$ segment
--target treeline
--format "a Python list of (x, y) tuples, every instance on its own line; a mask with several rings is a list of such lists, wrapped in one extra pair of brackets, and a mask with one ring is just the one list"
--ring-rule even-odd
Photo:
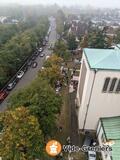
[(14, 36), (16, 35), (14, 34), (19, 34), (27, 29), (29, 29), (37, 25), (38, 24), (38, 20), (42, 22), (44, 18), (44, 16), (42, 16), (38, 19), (39, 18), (30, 17), (26, 18), (25, 21), (22, 20), (18, 22), (20, 23), (16, 24), (0, 24), (0, 47), (4, 44)]
[[(15, 74), (18, 69), (24, 62), (32, 53), (35, 50), (37, 42), (39, 42), (39, 44), (42, 44), (43, 39), (45, 36), (47, 32), (49, 26), (49, 22), (47, 17), (42, 17), (37, 21), (36, 25), (34, 25), (30, 23), (28, 26), (34, 26), (29, 29), (28, 29), (23, 32), (22, 31), (18, 34), (14, 36), (3, 45), (2, 46), (0, 50), (0, 89), (4, 84), (11, 76)], [(24, 27), (21, 28), (24, 30), (25, 26)], [(34, 22), (33, 22), (34, 24), (36, 23)]]

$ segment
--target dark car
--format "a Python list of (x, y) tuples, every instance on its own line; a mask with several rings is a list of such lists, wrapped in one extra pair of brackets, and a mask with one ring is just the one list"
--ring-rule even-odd
[(15, 79), (14, 81), (8, 84), (7, 89), (9, 91), (10, 91), (14, 88), (17, 83), (17, 81)]
[(27, 65), (25, 66), (24, 66), (23, 70), (24, 74), (28, 69), (28, 65)]
[(38, 62), (33, 62), (32, 64), (32, 68), (36, 68), (38, 64), (36, 63)]
[(39, 54), (39, 51), (35, 51), (34, 54), (36, 56), (40, 55)]
[(83, 146), (91, 146), (91, 145), (93, 141), (92, 137), (90, 136), (92, 135), (86, 134), (84, 140)]
[(36, 58), (36, 56), (34, 54), (31, 59), (33, 62)]
[(0, 103), (8, 96), (8, 92), (6, 91), (0, 91)]
[(27, 64), (27, 66), (31, 67), (30, 66), (32, 65), (33, 61), (29, 61)]

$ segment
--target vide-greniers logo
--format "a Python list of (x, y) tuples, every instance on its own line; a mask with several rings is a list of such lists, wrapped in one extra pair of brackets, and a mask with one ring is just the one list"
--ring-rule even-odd
[(46, 150), (47, 154), (51, 156), (55, 156), (59, 154), (61, 152), (62, 148), (61, 144), (59, 144), (61, 143), (55, 140), (50, 140), (46, 145)]

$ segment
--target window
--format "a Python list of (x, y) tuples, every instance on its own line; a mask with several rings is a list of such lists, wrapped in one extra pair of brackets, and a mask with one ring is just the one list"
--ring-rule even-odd
[(107, 91), (110, 80), (109, 76), (107, 79), (106, 77), (103, 88), (103, 92), (106, 92)]
[(109, 89), (110, 92), (114, 91), (115, 86), (117, 79), (118, 78), (113, 78)]
[(117, 85), (116, 90), (117, 93), (120, 92), (120, 80), (119, 80)]

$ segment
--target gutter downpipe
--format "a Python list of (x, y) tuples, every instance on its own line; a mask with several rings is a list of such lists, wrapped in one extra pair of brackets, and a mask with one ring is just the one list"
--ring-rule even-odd
[(89, 100), (87, 106), (87, 108), (84, 121), (83, 127), (83, 131), (84, 131), (87, 119), (89, 107), (92, 95), (92, 93), (95, 81), (96, 75), (96, 74), (98, 71), (96, 68), (94, 71), (94, 77), (91, 90), (90, 93)]

